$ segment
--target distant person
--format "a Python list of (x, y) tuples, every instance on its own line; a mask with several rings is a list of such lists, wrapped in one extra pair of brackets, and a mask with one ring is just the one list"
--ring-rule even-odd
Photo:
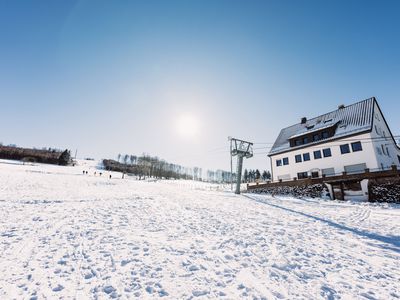
[(111, 173), (109, 176), (110, 180), (112, 177)]
[(102, 172), (99, 172), (99, 175), (102, 176)]
[(85, 175), (85, 170), (83, 170), (83, 175)]
[(96, 172), (94, 172), (94, 176), (96, 176)]

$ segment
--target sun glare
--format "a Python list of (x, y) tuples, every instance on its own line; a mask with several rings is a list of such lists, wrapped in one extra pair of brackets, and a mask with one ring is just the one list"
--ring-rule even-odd
[(179, 116), (176, 121), (176, 128), (179, 135), (184, 138), (192, 138), (196, 137), (199, 132), (199, 123), (197, 119), (197, 118), (192, 115), (188, 114), (184, 114), (184, 115)]

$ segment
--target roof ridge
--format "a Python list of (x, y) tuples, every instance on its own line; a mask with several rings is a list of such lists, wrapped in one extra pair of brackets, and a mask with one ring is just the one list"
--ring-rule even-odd
[(330, 114), (337, 111), (341, 109), (345, 109), (359, 104), (363, 102), (366, 102), (372, 100), (372, 101), (375, 100), (375, 97), (371, 97), (366, 99), (347, 105), (343, 108), (338, 108), (329, 112), (326, 113), (318, 116), (316, 117), (311, 118), (310, 120), (316, 119), (323, 116)]
[[(372, 97), (365, 99), (348, 105), (343, 108), (345, 109), (354, 106), (363, 102), (365, 102), (371, 100), (376, 100), (376, 98), (375, 97)], [(307, 122), (313, 120), (314, 120), (321, 117), (335, 112), (339, 110), (339, 108), (334, 110), (333, 110), (329, 112), (319, 115), (315, 117), (313, 117), (309, 119), (307, 119)], [(283, 128), (284, 129), (286, 129), (301, 124), (300, 122)]]

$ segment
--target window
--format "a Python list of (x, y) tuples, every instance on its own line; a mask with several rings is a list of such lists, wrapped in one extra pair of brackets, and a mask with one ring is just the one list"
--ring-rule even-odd
[(286, 157), (282, 159), (283, 163), (283, 165), (288, 165), (289, 163), (288, 157)]
[(389, 157), (391, 157), (390, 153), (389, 152), (388, 147), (386, 147), (386, 152)]
[(314, 152), (314, 159), (318, 159), (322, 158), (321, 151), (319, 150), (315, 151)]
[(380, 147), (377, 146), (376, 149), (379, 155), (382, 155), (382, 151)]
[(278, 176), (278, 180), (290, 180), (291, 179), (290, 174), (286, 174)]
[(302, 159), (301, 155), (296, 155), (295, 158), (296, 163), (302, 162)]
[(297, 139), (296, 141), (295, 139), (295, 145), (297, 146), (301, 145), (301, 140)]
[(323, 132), (322, 133), (322, 138), (324, 139), (328, 138), (328, 133), (329, 132), (325, 131)]
[(319, 134), (314, 134), (313, 137), (313, 141), (318, 141), (320, 138)]
[(381, 147), (383, 155), (385, 155), (385, 151), (384, 146), (382, 143)]
[(340, 145), (341, 154), (343, 154), (350, 153), (350, 149), (349, 144), (342, 144), (344, 145)]
[(323, 151), (323, 155), (324, 157), (328, 157), (332, 156), (331, 151), (331, 149), (330, 148), (327, 148), (322, 150)]
[(311, 177), (314, 178), (318, 178), (319, 176), (319, 172), (318, 171), (315, 171), (311, 172)]
[(398, 155), (399, 165), (400, 163), (400, 155)]
[(328, 119), (324, 121), (324, 123), (328, 123), (332, 121), (332, 119)]
[(276, 166), (282, 166), (282, 160), (278, 159), (280, 160), (276, 160)]
[(303, 140), (303, 144), (307, 144), (308, 142), (308, 137), (304, 137)]
[(308, 178), (308, 173), (306, 172), (299, 172), (301, 173), (297, 173), (298, 180), (299, 179), (303, 179)]
[(310, 159), (310, 154), (308, 153), (304, 153), (303, 156), (303, 161), (309, 161)]
[(309, 130), (314, 128), (314, 125), (311, 125), (307, 126), (307, 129)]
[(363, 173), (367, 167), (365, 163), (360, 163), (362, 164), (358, 164), (345, 166), (344, 167), (345, 172), (349, 174), (359, 173)]
[(362, 151), (362, 147), (361, 142), (353, 142), (355, 143), (351, 143), (352, 149), (353, 152)]
[(321, 171), (322, 175), (329, 176), (333, 176), (335, 175), (335, 171), (334, 168), (325, 168), (327, 169), (322, 169)]

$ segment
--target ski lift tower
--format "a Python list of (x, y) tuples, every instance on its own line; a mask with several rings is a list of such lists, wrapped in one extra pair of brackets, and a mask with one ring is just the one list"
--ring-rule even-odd
[(243, 162), (243, 158), (251, 158), (253, 155), (253, 148), (252, 150), (253, 143), (245, 141), (230, 137), (231, 147), (230, 146), (231, 157), (234, 156), (238, 156), (237, 163), (237, 164), (236, 187), (235, 194), (240, 194), (240, 189), (242, 170)]

